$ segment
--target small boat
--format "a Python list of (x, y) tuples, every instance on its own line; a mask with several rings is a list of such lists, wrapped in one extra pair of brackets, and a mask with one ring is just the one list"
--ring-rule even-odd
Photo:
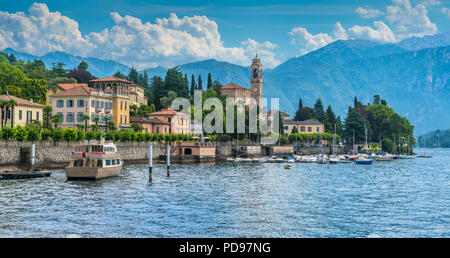
[(284, 165), (284, 169), (290, 169), (293, 167), (290, 165)]
[(338, 159), (340, 158), (333, 156), (335, 157), (331, 157), (329, 160), (329, 163), (332, 164), (338, 164), (340, 160)]
[(399, 159), (414, 159), (417, 157), (414, 155), (399, 155)]
[(387, 156), (388, 155), (384, 156), (379, 156), (375, 157), (375, 160), (378, 161), (392, 161), (393, 159), (393, 157), (391, 156)]
[(395, 159), (399, 159), (399, 155), (392, 155), (392, 158)]
[(260, 162), (260, 159), (258, 158), (254, 158), (253, 157), (252, 162)]
[(318, 158), (314, 156), (312, 156), (308, 158), (308, 163), (317, 163), (318, 162)]
[(290, 163), (295, 163), (295, 160), (293, 159), (288, 159), (287, 162)]
[(253, 162), (253, 160), (249, 158), (247, 158), (243, 159), (244, 162), (249, 163), (249, 162)]
[(239, 163), (243, 161), (243, 159), (241, 158), (235, 158), (234, 161), (235, 163)]
[(68, 179), (98, 179), (115, 176), (119, 175), (123, 167), (123, 163), (117, 150), (117, 147), (112, 143), (105, 143), (101, 143), (80, 145), (75, 147), (72, 153), (72, 159), (68, 167), (65, 168), (66, 175)]
[(267, 163), (268, 162), (268, 158), (262, 158), (258, 161), (261, 163)]
[(349, 159), (341, 159), (340, 158), (339, 163), (352, 163), (355, 162)]
[(230, 157), (228, 159), (227, 157), (227, 162), (234, 162), (234, 159)]
[(284, 161), (285, 160), (281, 158), (278, 158), (274, 160), (276, 161), (274, 162), (279, 163), (283, 163)]
[(362, 159), (358, 159), (353, 162), (356, 164), (367, 165), (371, 165), (373, 163), (373, 159), (360, 158)]
[(317, 163), (320, 164), (327, 164), (328, 163), (328, 159), (326, 157), (322, 157), (318, 159), (317, 158)]
[(425, 153), (421, 155), (416, 156), (419, 158), (432, 158), (432, 156)]

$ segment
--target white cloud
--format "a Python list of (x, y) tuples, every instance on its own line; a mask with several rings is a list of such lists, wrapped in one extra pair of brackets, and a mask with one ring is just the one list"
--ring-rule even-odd
[(428, 0), (422, 3), (425, 5), (428, 6), (438, 6), (442, 4), (442, 2), (438, 0)]
[(4, 12), (0, 11), (0, 50), (10, 46), (16, 50), (29, 52), (34, 54), (41, 55), (51, 51), (61, 50), (71, 52), (75, 52), (83, 54), (87, 50), (91, 49), (93, 45), (83, 38), (78, 28), (78, 23), (75, 21), (62, 15), (58, 12), (49, 12), (48, 7), (44, 4), (34, 3), (28, 8), (29, 16), (22, 12), (12, 13)]
[(391, 30), (387, 25), (380, 21), (375, 21), (374, 23), (375, 29), (368, 26), (361, 26), (357, 25), (352, 27), (348, 29), (348, 33), (351, 38), (362, 39), (378, 42), (385, 43), (391, 43), (396, 42), (396, 38), (394, 34)]
[(270, 68), (280, 63), (272, 51), (277, 46), (269, 42), (259, 43), (250, 39), (244, 42), (238, 47), (225, 47), (221, 39), (217, 24), (205, 16), (196, 16), (179, 18), (172, 12), (168, 18), (158, 18), (155, 23), (143, 22), (139, 19), (128, 15), (122, 16), (115, 12), (111, 13), (111, 17), (114, 22), (114, 27), (106, 28), (99, 32), (92, 32), (83, 36), (79, 30), (77, 22), (56, 12), (50, 12), (46, 4), (33, 3), (28, 10), (29, 14), (0, 12), (0, 50), (10, 46), (16, 50), (38, 55), (42, 55), (48, 52), (59, 50), (78, 55), (110, 59), (141, 69), (158, 65), (167, 66), (172, 66), (184, 63), (212, 58), (248, 66), (251, 61), (251, 57), (257, 49), (261, 57), (267, 57), (267, 62), (263, 59), (265, 66)]
[(374, 21), (374, 28), (367, 26), (362, 26), (356, 25), (346, 30), (339, 21), (334, 25), (333, 36), (331, 36), (326, 33), (321, 33), (314, 35), (310, 33), (303, 27), (294, 28), (289, 33), (292, 37), (291, 44), (300, 44), (300, 54), (302, 55), (320, 48), (328, 44), (337, 40), (357, 39), (374, 41), (377, 42), (386, 43), (397, 42), (394, 34), (387, 25), (380, 21)]
[(292, 29), (289, 33), (292, 37), (291, 44), (300, 44), (300, 54), (302, 55), (320, 48), (334, 41), (334, 39), (326, 33), (320, 33), (314, 35), (308, 32), (306, 28), (299, 27)]
[(391, 25), (396, 35), (398, 40), (401, 40), (412, 36), (416, 36), (421, 37), (425, 35), (436, 34), (438, 31), (436, 25), (432, 23), (427, 15), (427, 10), (425, 4), (418, 4), (414, 7), (412, 7), (409, 0), (393, 0), (393, 5), (387, 6), (386, 11), (387, 9), (386, 19)]
[(447, 16), (449, 19), (450, 17), (450, 9), (445, 7), (444, 6), (441, 10), (441, 12)]
[(367, 8), (359, 7), (354, 11), (359, 14), (359, 16), (366, 19), (375, 18), (380, 16), (384, 14), (383, 12), (377, 9)]

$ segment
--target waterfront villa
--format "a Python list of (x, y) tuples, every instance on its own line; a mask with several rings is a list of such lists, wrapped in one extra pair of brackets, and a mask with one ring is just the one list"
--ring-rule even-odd
[(130, 94), (130, 86), (132, 82), (114, 77), (110, 76), (105, 78), (95, 79), (88, 82), (88, 87), (95, 89), (98, 93), (100, 95), (108, 96), (112, 98), (113, 107), (112, 108), (112, 122), (119, 128), (129, 127), (129, 116)]
[(170, 132), (170, 125), (172, 125), (168, 122), (162, 121), (158, 118), (148, 119), (144, 117), (130, 117), (130, 123), (133, 124), (137, 124), (143, 127), (143, 128), (142, 132), (147, 133), (157, 133), (166, 134)]
[(130, 84), (129, 90), (130, 100), (130, 104), (133, 104), (139, 107), (143, 105), (148, 105), (148, 99), (144, 94), (144, 89), (142, 86), (135, 84)]
[(85, 83), (64, 83), (60, 84), (56, 84), (56, 87), (52, 89), (49, 89), (46, 94), (46, 105), (51, 106), (52, 104), (52, 100), (51, 95), (52, 95), (59, 92), (64, 91), (71, 89), (75, 87), (82, 86), (87, 86), (87, 84)]
[(44, 105), (39, 104), (32, 101), (34, 100), (26, 100), (15, 96), (9, 95), (0, 95), (0, 99), (5, 101), (9, 101), (14, 100), (16, 105), (11, 107), (2, 109), (1, 119), (2, 123), (0, 125), (0, 129), (4, 125), (10, 126), (14, 126), (19, 125), (24, 126), (29, 123), (35, 120), (42, 122), (43, 118), (43, 111)]
[[(282, 120), (289, 120), (290, 115), (284, 112), (279, 111), (279, 113), (281, 117)], [(267, 112), (267, 120), (268, 124), (271, 124), (272, 122), (272, 110), (271, 110)], [(279, 118), (274, 118), (277, 119)]]
[(108, 117), (112, 122), (113, 112), (112, 114), (113, 103), (112, 97), (100, 94), (94, 89), (84, 86), (78, 86), (65, 91), (61, 91), (51, 95), (52, 101), (52, 114), (60, 116), (61, 126), (64, 127), (76, 127), (77, 124), (84, 124), (83, 116), (87, 114), (90, 118), (88, 125), (95, 124), (94, 119), (98, 117), (100, 122), (96, 123), (100, 126), (105, 126), (104, 117)]
[(190, 134), (191, 127), (190, 126), (190, 114), (186, 114), (172, 110), (170, 106), (166, 109), (164, 109), (160, 111), (154, 112), (149, 115), (149, 118), (152, 119), (156, 118), (162, 121), (170, 123), (170, 128), (169, 133), (188, 134)]
[(286, 120), (281, 120), (283, 121), (284, 131), (284, 136), (287, 137), (291, 134), (294, 127), (296, 127), (298, 133), (306, 134), (319, 133), (324, 133), (324, 124), (316, 120), (309, 119), (309, 120), (300, 121)]

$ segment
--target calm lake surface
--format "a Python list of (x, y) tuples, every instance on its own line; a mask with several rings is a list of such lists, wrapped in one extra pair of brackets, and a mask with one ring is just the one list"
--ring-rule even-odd
[(292, 170), (285, 170), (281, 164), (237, 164), (219, 163), (215, 165), (172, 165), (170, 178), (166, 177), (165, 165), (154, 166), (153, 184), (148, 183), (148, 168), (144, 165), (131, 165), (124, 168), (120, 177), (101, 180), (96, 182), (82, 181), (67, 181), (63, 170), (54, 171), (50, 178), (23, 180), (0, 180), (0, 237), (450, 237), (450, 149), (416, 149), (417, 154), (425, 151), (434, 157), (430, 159), (400, 160), (389, 162), (378, 162), (371, 166), (349, 164), (329, 165), (294, 163)]

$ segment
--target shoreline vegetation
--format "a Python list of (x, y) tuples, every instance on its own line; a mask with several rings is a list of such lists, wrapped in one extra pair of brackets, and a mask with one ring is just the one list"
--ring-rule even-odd
[[(280, 127), (278, 132), (271, 132), (279, 136), (277, 144), (281, 145), (297, 143), (313, 143), (322, 140), (330, 140), (334, 137), (337, 144), (349, 145), (360, 144), (366, 142), (371, 145), (381, 145), (381, 151), (393, 153), (397, 146), (401, 148), (400, 152), (411, 152), (411, 146), (416, 145), (416, 140), (413, 136), (414, 126), (410, 124), (408, 120), (395, 112), (380, 95), (373, 95), (373, 103), (362, 104), (355, 96), (353, 106), (349, 107), (345, 119), (334, 113), (333, 108), (329, 104), (326, 110), (319, 97), (313, 107), (304, 106), (301, 98), (299, 102), (299, 106), (293, 120), (298, 121), (312, 119), (322, 122), (325, 126), (325, 133), (317, 134), (303, 134), (297, 131), (285, 132), (281, 116), (278, 116)], [(51, 140), (55, 142), (65, 141), (70, 142), (104, 138), (106, 140), (129, 142), (167, 141), (171, 142), (182, 141), (199, 141), (194, 135), (162, 134), (142, 133), (143, 127), (132, 123), (131, 128), (117, 130), (116, 125), (109, 120), (101, 121), (97, 118), (83, 117), (84, 124), (74, 124), (74, 128), (60, 128), (61, 121), (58, 115), (53, 115), (51, 106), (45, 106), (43, 113), (43, 121), (33, 121), (25, 126), (18, 125), (13, 127), (6, 124), (7, 119), (1, 120), (2, 126), (0, 133), (0, 139), (7, 142), (13, 139), (20, 141), (30, 141)], [(88, 70), (88, 64), (83, 61), (75, 68), (68, 70), (64, 68), (65, 63), (55, 63), (51, 69), (47, 69), (44, 63), (40, 60), (29, 61), (19, 60), (13, 55), (0, 52), (0, 78), (1, 94), (10, 94), (28, 100), (32, 99), (37, 103), (45, 104), (47, 91), (54, 91), (57, 83), (84, 83), (95, 78)], [(118, 78), (125, 79), (144, 87), (148, 103), (140, 107), (130, 105), (130, 116), (136, 116), (147, 117), (149, 113), (168, 107), (176, 97), (188, 98), (191, 103), (191, 112), (192, 118), (195, 111), (193, 105), (193, 94), (195, 90), (202, 90), (202, 103), (209, 98), (219, 98), (222, 102), (222, 110), (225, 110), (226, 96), (221, 94), (219, 79), (213, 81), (210, 74), (204, 86), (200, 75), (197, 79), (193, 74), (189, 82), (187, 74), (182, 74), (177, 67), (169, 68), (164, 79), (158, 76), (149, 79), (146, 73), (139, 73), (135, 68), (131, 68), (127, 76), (118, 72), (113, 75)], [(263, 135), (258, 128), (257, 133), (249, 133), (249, 116), (250, 110), (245, 110), (245, 133), (214, 133), (206, 135), (206, 140), (222, 142), (232, 141), (243, 142), (255, 142)], [(16, 104), (10, 101), (0, 101), (1, 113), (13, 110)], [(212, 108), (207, 110), (202, 110), (202, 120), (216, 109)], [(89, 126), (85, 123), (91, 118), (95, 123)], [(100, 129), (99, 122), (105, 122), (106, 128)], [(224, 118), (223, 126), (224, 132), (226, 123)], [(237, 106), (234, 113), (236, 118)]]

